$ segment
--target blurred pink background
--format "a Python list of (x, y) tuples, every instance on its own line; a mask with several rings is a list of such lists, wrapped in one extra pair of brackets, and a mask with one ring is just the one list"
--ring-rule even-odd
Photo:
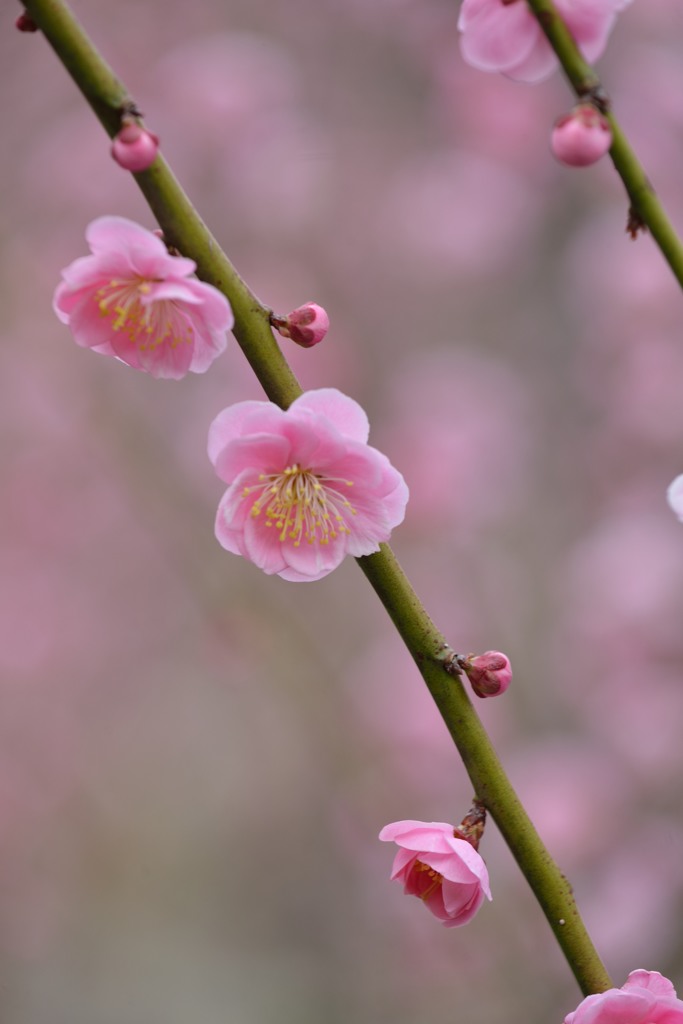
[[(0, 243), (3, 525), (0, 542), (0, 1017), (4, 1024), (278, 1024), (314, 1022), (533, 1024), (562, 1019), (579, 1001), (578, 990), (531, 895), (491, 822), (482, 845), (495, 900), (465, 929), (446, 931), (388, 878), (393, 852), (375, 838), (383, 824), (399, 818), (460, 820), (472, 796), (468, 780), (418, 674), (374, 595), (352, 561), (316, 585), (287, 584), (222, 551), (212, 534), (220, 487), (205, 455), (207, 424), (226, 403), (262, 394), (236, 344), (204, 376), (164, 383), (77, 347), (50, 310), (61, 267), (85, 252), (84, 229), (98, 214), (115, 213), (155, 226), (131, 178), (111, 161), (106, 137), (42, 38), (13, 32), (11, 9), (0, 37), (2, 115)], [(473, 71), (459, 57), (453, 0), (210, 0), (79, 3), (74, 9), (134, 95), (182, 182), (252, 288), (280, 313), (312, 298), (327, 307), (333, 326), (324, 344), (308, 352), (282, 342), (305, 387), (337, 386), (366, 405), (372, 439), (406, 475), (413, 497), (393, 547), (439, 625), (462, 653), (500, 647), (513, 661), (516, 679), (504, 699), (477, 703), (525, 804), (569, 879), (599, 949), (618, 986), (637, 967), (662, 970), (683, 990), (683, 530), (665, 505), (665, 487), (683, 468), (681, 293), (649, 237), (625, 235), (627, 201), (609, 162), (578, 172), (554, 164), (547, 143), (552, 121), (572, 104), (560, 75), (534, 88)], [(683, 227), (683, 12), (679, 0), (636, 0), (621, 17), (600, 69), (623, 123), (679, 229)]]

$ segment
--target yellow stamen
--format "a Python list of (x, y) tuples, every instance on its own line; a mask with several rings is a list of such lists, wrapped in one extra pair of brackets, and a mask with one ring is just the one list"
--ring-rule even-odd
[(310, 468), (302, 468), (297, 462), (278, 473), (258, 475), (258, 485), (243, 488), (242, 497), (246, 498), (258, 492), (249, 514), (256, 518), (264, 514), (264, 526), (275, 526), (279, 532), (280, 542), (291, 540), (294, 547), (299, 547), (303, 541), (310, 545), (327, 545), (341, 534), (349, 534), (350, 530), (346, 523), (346, 517), (356, 515), (356, 511), (342, 493), (340, 487), (352, 486), (350, 481), (317, 474)]
[(113, 279), (97, 291), (95, 298), (101, 317), (108, 318), (113, 331), (120, 331), (127, 336), (133, 346), (142, 352), (154, 350), (167, 343), (173, 349), (182, 344), (191, 344), (194, 340), (194, 332), (190, 323), (175, 300), (164, 299), (143, 304), (142, 298), (152, 292), (151, 281), (136, 277), (126, 280)]
[(415, 870), (421, 872), (426, 872), (428, 877), (432, 880), (431, 884), (418, 896), (425, 902), (437, 888), (441, 887), (444, 876), (428, 865), (418, 860), (415, 864)]

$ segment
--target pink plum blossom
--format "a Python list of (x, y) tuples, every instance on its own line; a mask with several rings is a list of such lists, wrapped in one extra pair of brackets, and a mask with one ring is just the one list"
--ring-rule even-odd
[(192, 277), (196, 265), (192, 260), (170, 254), (159, 237), (128, 219), (106, 215), (91, 222), (85, 234), (92, 253), (76, 260), (62, 271), (63, 280), (56, 289), (53, 305), (58, 318), (70, 327), (77, 344), (118, 358), (132, 367), (146, 371), (159, 378), (181, 379), (188, 371), (203, 373), (227, 346), (226, 333), (233, 324), (232, 312), (227, 299), (216, 288)]
[(576, 1010), (566, 1016), (564, 1024), (683, 1024), (683, 1002), (677, 998), (673, 984), (658, 972), (637, 970), (630, 973), (628, 979), (621, 988), (611, 988), (604, 992), (587, 996)]
[[(463, 0), (458, 23), (461, 34), (461, 52), (466, 62), (483, 71), (501, 72), (514, 79), (529, 82), (538, 82), (549, 76), (558, 64), (557, 58), (539, 24), (524, 0)], [(586, 60), (591, 62), (602, 56), (617, 13), (628, 5), (632, 0), (556, 0), (556, 6)]]
[(670, 507), (680, 521), (683, 521), (683, 474), (676, 477), (669, 486), (667, 490), (667, 500)]
[(409, 491), (401, 475), (383, 454), (367, 444), (369, 425), (365, 411), (354, 401), (334, 388), (307, 391), (285, 411), (266, 401), (245, 401), (225, 408), (210, 426), (208, 452), (218, 476), (229, 485), (219, 505), (215, 527), (218, 540), (226, 550), (250, 559), (265, 572), (296, 582), (319, 580), (338, 566), (346, 555), (361, 556), (374, 553), (403, 519)]
[(470, 842), (458, 837), (455, 828), (448, 823), (405, 820), (386, 825), (380, 832), (379, 839), (383, 841), (394, 841), (399, 847), (392, 868), (391, 879), (403, 882), (405, 894), (418, 896), (431, 912), (449, 928), (467, 924), (475, 915), (485, 897), (491, 900), (487, 868), (481, 856)]

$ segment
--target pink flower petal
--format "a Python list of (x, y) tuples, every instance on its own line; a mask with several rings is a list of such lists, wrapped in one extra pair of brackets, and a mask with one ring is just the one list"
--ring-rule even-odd
[(477, 11), (473, 14), (468, 0), (464, 0), (458, 25), (463, 33), (461, 37), (461, 50), (465, 61), (482, 71), (508, 71), (527, 59), (542, 36), (541, 30), (526, 4), (525, 0), (505, 6), (498, 0), (491, 0), (477, 5)]
[(650, 1024), (650, 1015), (654, 1006), (654, 999), (645, 992), (625, 992), (619, 989), (611, 989), (606, 992), (586, 998), (573, 1015), (573, 1024)]
[(228, 407), (216, 416), (209, 428), (208, 451), (209, 457), (214, 466), (222, 449), (229, 443), (236, 438), (251, 434), (270, 433), (282, 434), (286, 413), (275, 405), (258, 401), (244, 401)]
[(639, 990), (647, 990), (659, 998), (670, 999), (670, 998), (676, 999), (676, 991), (672, 982), (657, 971), (648, 971), (640, 969), (631, 972), (627, 980), (622, 987), (622, 991)]
[(422, 852), (429, 851), (449, 854), (452, 850), (446, 838), (453, 835), (453, 826), (447, 823), (437, 822), (424, 822), (413, 820), (404, 820), (387, 825), (381, 831), (378, 838), (382, 841), (394, 841), (405, 849)]
[(367, 442), (369, 434), (369, 423), (366, 413), (358, 403), (334, 388), (324, 388), (308, 392), (296, 399), (291, 408), (296, 411), (306, 409), (320, 415), (334, 424), (341, 434), (346, 437), (363, 443)]
[(393, 880), (406, 875), (410, 867), (417, 859), (417, 854), (412, 851), (401, 848), (400, 847), (395, 856), (391, 872), (390, 879)]
[(245, 521), (243, 534), (244, 554), (268, 575), (279, 573), (286, 569), (288, 564), (285, 555), (285, 550), (279, 539), (279, 532), (275, 526), (267, 528), (262, 518), (256, 518), (249, 516)]
[[(140, 368), (147, 371), (155, 378), (180, 380), (187, 374), (193, 362), (194, 346), (190, 340), (168, 341), (158, 346), (151, 345), (147, 347), (141, 346), (136, 347), (123, 343), (118, 348), (116, 339), (113, 345), (115, 350), (129, 365), (134, 365), (123, 353), (135, 354)], [(118, 342), (122, 341), (125, 335), (119, 335)]]
[[(242, 438), (236, 438), (223, 447), (214, 461), (214, 467), (218, 476), (227, 483), (231, 483), (237, 476), (253, 467), (256, 458), (265, 473), (281, 471), (288, 465), (291, 447), (287, 438), (270, 434), (263, 434)], [(252, 472), (255, 479), (257, 475)]]
[(297, 547), (292, 543), (282, 545), (282, 553), (288, 568), (296, 575), (298, 581), (306, 580), (315, 581), (327, 575), (337, 567), (343, 560), (347, 552), (343, 535), (339, 535), (324, 545), (317, 544), (311, 545), (303, 543)]

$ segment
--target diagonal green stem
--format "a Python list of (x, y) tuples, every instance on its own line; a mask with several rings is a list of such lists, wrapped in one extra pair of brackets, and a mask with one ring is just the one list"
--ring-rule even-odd
[[(548, 854), (504, 772), (493, 747), (460, 681), (447, 674), (438, 658), (447, 647), (445, 639), (431, 621), (389, 547), (383, 544), (380, 552), (357, 561), (391, 617), (419, 669), (456, 744), (476, 792), (491, 814), (538, 900), (584, 994), (602, 991), (612, 983), (589, 937), (576, 906), (569, 883)], [(302, 391), (275, 341), (269, 325), (269, 310), (253, 295), (211, 235), (162, 158), (158, 157), (151, 169), (134, 175), (170, 244), (197, 262), (199, 277), (221, 289), (232, 304), (236, 320), (235, 335), (270, 400), (286, 408)], [(26, 7), (111, 136), (118, 128), (120, 107), (131, 99), (90, 42), (63, 0), (27, 0)]]
[[(676, 233), (656, 192), (613, 113), (608, 108), (606, 115), (609, 121), (613, 139), (610, 154), (616, 170), (623, 182), (629, 197), (635, 225), (641, 224), (647, 227), (679, 283), (683, 288), (683, 244)], [(579, 99), (606, 98), (606, 94), (595, 71), (583, 58), (572, 36), (552, 0), (526, 0), (557, 56), (568, 80)]]

